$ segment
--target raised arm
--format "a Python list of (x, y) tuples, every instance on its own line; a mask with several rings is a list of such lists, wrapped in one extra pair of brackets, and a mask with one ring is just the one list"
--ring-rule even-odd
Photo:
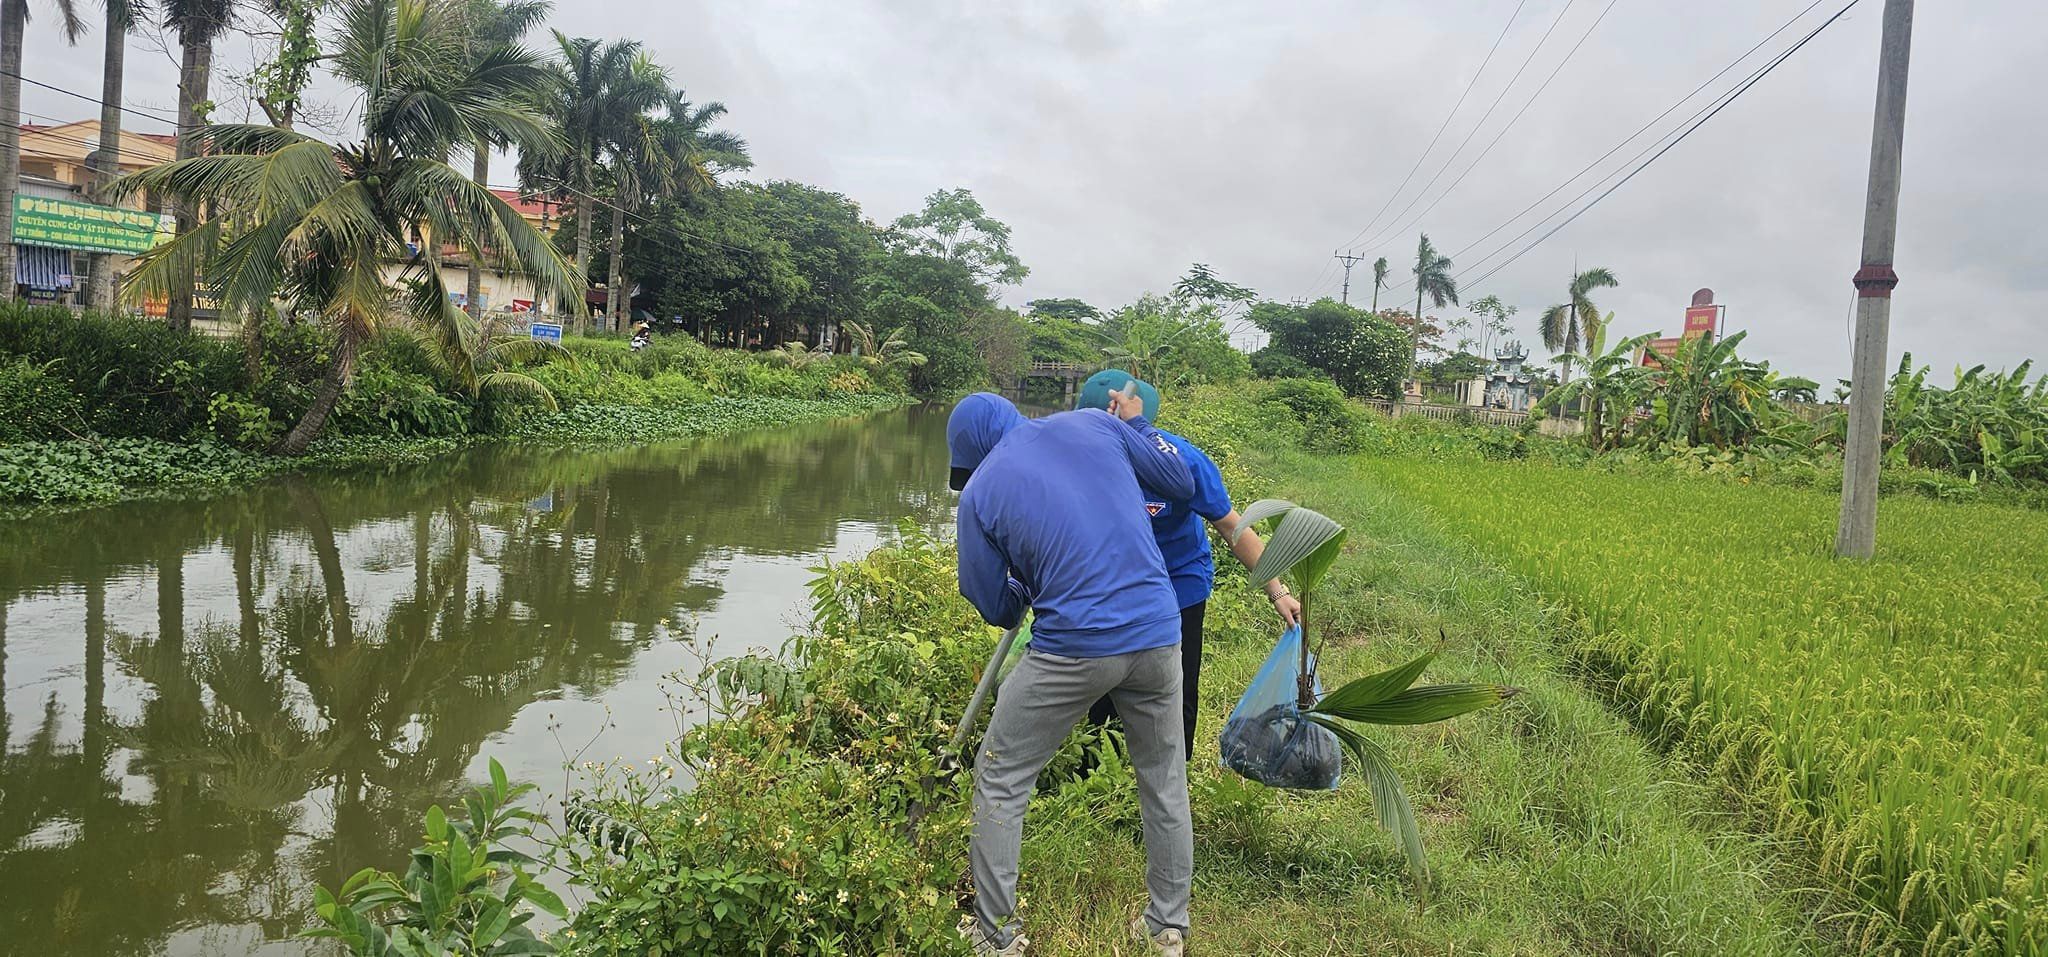
[(1009, 575), (1009, 563), (976, 516), (971, 500), (963, 498), (958, 508), (957, 529), (958, 577), (960, 591), (990, 624), (1005, 628), (1013, 627), (1019, 623), (1029, 606), (1029, 598), (1023, 585)]
[(1141, 486), (1151, 492), (1171, 501), (1187, 501), (1195, 495), (1196, 487), (1187, 464), (1173, 447), (1144, 416), (1138, 415), (1124, 421), (1124, 427), (1112, 428), (1120, 440)]

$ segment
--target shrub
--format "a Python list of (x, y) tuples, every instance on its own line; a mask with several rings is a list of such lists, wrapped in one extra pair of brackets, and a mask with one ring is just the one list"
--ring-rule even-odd
[(332, 419), (332, 428), (339, 433), (421, 436), (450, 436), (468, 432), (469, 409), (467, 403), (444, 395), (434, 381), (425, 375), (374, 363), (359, 373), (336, 406)]
[(80, 403), (69, 382), (51, 371), (48, 364), (37, 364), (24, 357), (9, 361), (0, 358), (0, 443), (18, 442), (66, 437), (72, 430), (84, 429)]
[(1269, 346), (1253, 353), (1250, 357), (1251, 368), (1257, 377), (1271, 379), (1305, 379), (1328, 378), (1325, 374), (1309, 365), (1294, 355), (1273, 349)]
[(272, 417), (270, 410), (245, 393), (229, 393), (216, 396), (208, 403), (208, 420), (213, 433), (218, 437), (234, 445), (248, 449), (263, 449), (271, 445), (283, 431), (282, 424)]
[(69, 309), (0, 303), (0, 355), (25, 357), (68, 379), (79, 400), (85, 426), (99, 435), (178, 439), (206, 426), (208, 400), (220, 393), (247, 390), (248, 378), (241, 351), (234, 343), (175, 330), (159, 320), (73, 313)]
[(1334, 383), (1319, 379), (1283, 379), (1270, 383), (1263, 394), (1264, 401), (1285, 407), (1301, 425), (1304, 446), (1314, 451), (1337, 452), (1358, 451), (1368, 426), (1361, 410), (1350, 404), (1343, 392)]

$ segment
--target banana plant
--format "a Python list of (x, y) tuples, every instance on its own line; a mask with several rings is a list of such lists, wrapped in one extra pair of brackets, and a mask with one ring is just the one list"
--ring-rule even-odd
[(1378, 823), (1397, 837), (1417, 881), (1427, 882), (1427, 866), (1413, 810), (1388, 751), (1351, 725), (1417, 725), (1439, 722), (1497, 704), (1518, 693), (1518, 689), (1490, 684), (1415, 685), (1442, 646), (1408, 662), (1350, 682), (1318, 698), (1313, 664), (1320, 659), (1321, 641), (1316, 641), (1317, 654), (1311, 654), (1311, 614), (1317, 590), (1340, 555), (1347, 529), (1325, 515), (1285, 500), (1263, 499), (1247, 507), (1231, 536), (1232, 542), (1257, 523), (1274, 520), (1263, 553), (1249, 573), (1255, 586), (1285, 576), (1301, 604), (1302, 656), (1298, 671), (1297, 702), (1306, 719), (1330, 731), (1361, 770), (1371, 791)]

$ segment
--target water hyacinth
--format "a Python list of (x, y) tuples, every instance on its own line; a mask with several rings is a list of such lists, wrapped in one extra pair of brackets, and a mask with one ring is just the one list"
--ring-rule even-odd
[(1891, 498), (1881, 505), (1877, 561), (1853, 564), (1828, 557), (1838, 502), (1825, 493), (1507, 464), (1479, 468), (1416, 460), (1362, 462), (1367, 476), (1432, 509), (1449, 527), (1572, 608), (1585, 628), (1574, 649), (1592, 676), (1663, 745), (1733, 781), (1778, 830), (1807, 844), (1824, 876), (1862, 901), (1855, 947), (1933, 953), (2048, 954), (2048, 722), (2042, 715), (2048, 665), (2048, 516), (2036, 511)]

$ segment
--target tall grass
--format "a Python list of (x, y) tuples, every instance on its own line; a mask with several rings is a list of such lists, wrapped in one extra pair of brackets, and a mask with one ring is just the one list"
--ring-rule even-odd
[(1773, 828), (1814, 848), (1822, 874), (1865, 904), (1854, 917), (1858, 949), (1929, 953), (2048, 954), (2048, 581), (2048, 516), (2025, 510), (1887, 498), (1879, 522), (1880, 558), (1868, 564), (1836, 561), (1828, 553), (1837, 507), (1832, 496), (1803, 490), (1559, 469), (1524, 463), (1464, 463), (1395, 458), (1359, 462), (1365, 476), (1434, 511), (1446, 526), (1571, 606), (1589, 628), (1581, 658), (1654, 736), (1735, 783)]

